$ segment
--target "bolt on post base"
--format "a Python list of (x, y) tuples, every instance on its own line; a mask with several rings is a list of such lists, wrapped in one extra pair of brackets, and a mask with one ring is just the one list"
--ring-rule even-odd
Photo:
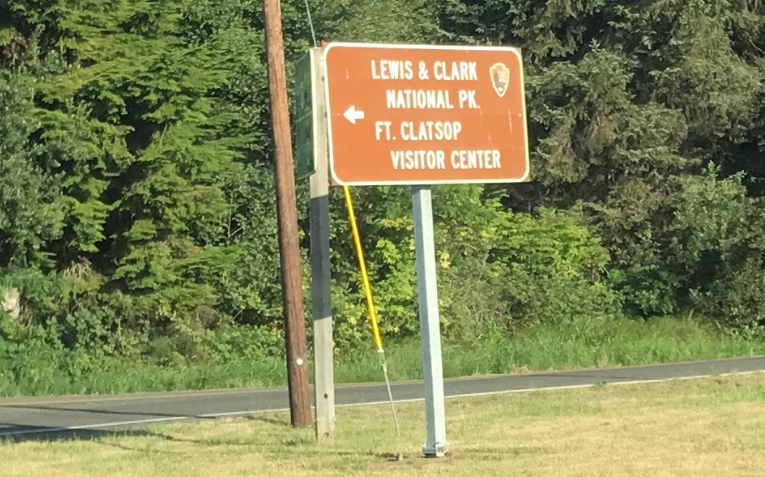
[(443, 444), (437, 443), (436, 445), (430, 446), (426, 443), (422, 446), (423, 457), (429, 458), (436, 457), (443, 457), (448, 451), (448, 444)]

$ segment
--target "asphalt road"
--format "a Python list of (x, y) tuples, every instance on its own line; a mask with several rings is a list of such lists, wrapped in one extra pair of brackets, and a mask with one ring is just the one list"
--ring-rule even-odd
[[(15, 440), (64, 436), (93, 436), (116, 431), (140, 430), (153, 423), (208, 419), (229, 416), (240, 416), (267, 411), (284, 410), (288, 408), (287, 388), (265, 388), (204, 391), (51, 397), (31, 398), (0, 398), (0, 440)], [(765, 356), (733, 359), (581, 371), (476, 377), (447, 380), (445, 384), (446, 396), (451, 397), (585, 387), (606, 383), (617, 385), (695, 378), (717, 375), (751, 373), (765, 370)], [(387, 403), (387, 395), (384, 385), (378, 384), (338, 385), (336, 392), (336, 403), (341, 406)], [(392, 384), (395, 401), (411, 401), (422, 400), (424, 393), (422, 382), (397, 382)]]

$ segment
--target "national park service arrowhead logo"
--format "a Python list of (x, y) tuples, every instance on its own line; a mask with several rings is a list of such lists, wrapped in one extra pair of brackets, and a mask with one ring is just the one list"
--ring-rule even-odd
[(507, 90), (509, 85), (510, 75), (510, 70), (502, 63), (497, 63), (490, 67), (491, 80), (494, 88), (499, 97), (503, 97)]

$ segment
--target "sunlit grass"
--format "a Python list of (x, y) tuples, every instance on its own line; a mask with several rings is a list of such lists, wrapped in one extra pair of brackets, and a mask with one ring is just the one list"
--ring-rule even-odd
[(403, 434), (397, 438), (388, 407), (339, 408), (336, 437), (331, 442), (315, 445), (312, 429), (290, 429), (286, 414), (259, 414), (247, 419), (234, 419), (153, 427), (147, 432), (125, 435), (88, 436), (88, 440), (73, 440), (0, 444), (0, 476), (139, 476), (143, 477), (176, 476), (345, 476), (349, 475), (410, 476), (541, 476), (661, 476), (728, 477), (761, 475), (765, 460), (765, 374), (625, 386), (607, 386), (585, 389), (447, 400), (447, 425), (451, 450), (445, 459), (421, 459), (420, 446), (424, 438), (424, 411), (421, 402), (398, 405)]

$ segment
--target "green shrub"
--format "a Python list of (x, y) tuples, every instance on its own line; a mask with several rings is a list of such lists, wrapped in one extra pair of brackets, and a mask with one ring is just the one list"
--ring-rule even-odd
[(692, 293), (692, 300), (698, 309), (709, 316), (713, 317), (721, 324), (746, 336), (765, 336), (765, 326), (765, 257), (761, 256), (748, 256), (742, 264), (728, 267), (724, 272), (720, 273), (717, 279), (704, 291), (696, 290)]
[(603, 316), (619, 316), (621, 308), (620, 297), (601, 281), (601, 275), (608, 261), (608, 253), (600, 244), (599, 239), (590, 232), (584, 224), (584, 218), (580, 210), (561, 211), (542, 208), (538, 216), (523, 214), (507, 214), (503, 227), (499, 228), (496, 245), (492, 255), (503, 290), (500, 300), (505, 303), (509, 312), (504, 318), (505, 322), (500, 328), (509, 329), (514, 325), (527, 326), (536, 323), (556, 323), (562, 320)]

